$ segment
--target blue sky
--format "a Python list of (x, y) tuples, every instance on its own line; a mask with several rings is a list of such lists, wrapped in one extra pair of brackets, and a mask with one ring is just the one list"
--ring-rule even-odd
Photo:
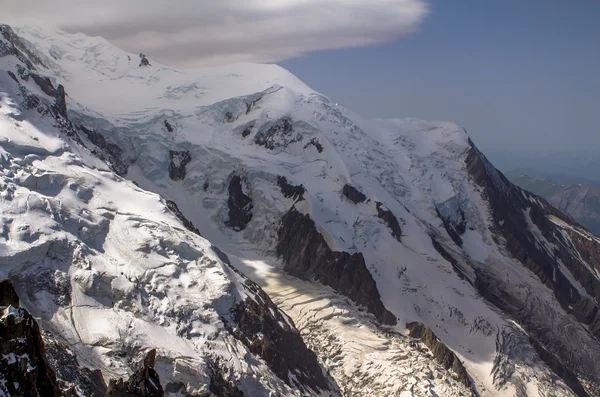
[(478, 145), (485, 150), (526, 152), (581, 151), (600, 154), (600, 0), (464, 0), (458, 1), (430, 0), (431, 12), (421, 25), (419, 31), (391, 43), (359, 48), (316, 52), (280, 63), (315, 89), (327, 95), (340, 104), (369, 117), (411, 117), (453, 121), (465, 127)]

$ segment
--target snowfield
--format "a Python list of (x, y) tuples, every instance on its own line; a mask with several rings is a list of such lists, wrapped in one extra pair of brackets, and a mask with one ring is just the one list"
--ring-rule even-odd
[[(69, 135), (51, 117), (25, 105), (22, 85), (50, 105), (54, 100), (31, 80), (7, 75), (24, 62), (13, 55), (0, 57), (0, 136), (1, 192), (0, 273), (17, 283), (24, 306), (41, 319), (41, 325), (65, 340), (84, 366), (101, 369), (106, 379), (131, 373), (132, 359), (155, 347), (158, 351), (157, 369), (163, 384), (183, 384), (188, 396), (209, 390), (211, 365), (217, 363), (245, 395), (444, 396), (581, 396), (531, 341), (546, 333), (543, 343), (555, 355), (569, 351), (567, 365), (592, 396), (600, 382), (600, 345), (591, 325), (579, 322), (558, 298), (555, 290), (511, 251), (508, 239), (501, 232), (485, 188), (475, 182), (467, 164), (474, 149), (466, 131), (455, 124), (412, 119), (368, 120), (333, 103), (278, 66), (247, 64), (200, 70), (175, 70), (151, 60), (151, 66), (139, 67), (139, 55), (122, 52), (103, 39), (27, 27), (15, 30), (45, 65), (37, 69), (65, 88), (68, 117), (76, 133)], [(334, 386), (328, 391), (303, 386), (294, 373), (284, 380), (234, 336), (232, 309), (243, 301), (258, 299), (245, 276), (259, 285), (292, 321), (281, 328), (297, 327)], [(297, 278), (280, 254), (282, 217), (293, 208), (311, 220), (332, 255), (361, 254), (382, 304), (396, 319), (396, 324), (381, 325), (374, 314), (313, 274)], [(554, 265), (580, 296), (598, 304), (589, 286), (599, 282), (600, 260), (582, 256), (571, 240), (572, 232), (600, 245), (584, 230), (552, 215), (549, 219), (562, 233), (541, 231), (529, 211), (520, 212), (538, 249), (553, 257), (563, 242), (585, 267), (590, 283), (557, 256)], [(409, 336), (411, 322), (424, 323), (464, 366), (470, 385), (464, 383), (418, 340)], [(191, 233), (165, 204), (170, 199), (202, 235)], [(279, 178), (305, 190), (301, 198), (288, 196), (278, 184)], [(365, 196), (365, 200), (352, 201), (343, 189), (349, 184)], [(494, 300), (481, 289), (484, 281), (504, 294)], [(526, 315), (526, 322), (498, 303), (508, 301)], [(523, 200), (542, 209), (546, 205), (524, 191)], [(230, 228), (233, 214), (244, 214), (241, 228)], [(501, 175), (488, 170), (491, 182), (501, 186)], [(353, 280), (356, 286), (366, 285), (366, 280)], [(232, 186), (239, 176), (239, 190)]]

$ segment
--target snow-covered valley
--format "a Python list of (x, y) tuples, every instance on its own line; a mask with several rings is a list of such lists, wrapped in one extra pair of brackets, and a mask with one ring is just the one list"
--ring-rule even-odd
[[(510, 184), (475, 147), (464, 130), (455, 124), (412, 119), (368, 120), (333, 103), (278, 66), (247, 64), (200, 70), (176, 70), (153, 62), (142, 66), (138, 55), (125, 53), (102, 39), (24, 27), (14, 31), (3, 25), (0, 40), (0, 159), (2, 166), (0, 273), (13, 281), (23, 306), (76, 355), (81, 366), (101, 370), (105, 380), (128, 376), (148, 350), (157, 349), (156, 368), (166, 395), (226, 395), (461, 396), (598, 396), (600, 383), (600, 241), (541, 199)], [(214, 384), (229, 384), (227, 393)]]

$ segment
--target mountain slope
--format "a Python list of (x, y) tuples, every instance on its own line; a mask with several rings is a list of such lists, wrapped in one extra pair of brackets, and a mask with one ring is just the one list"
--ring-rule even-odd
[[(314, 353), (308, 350), (290, 319), (278, 309), (258, 286), (233, 269), (222, 252), (200, 236), (188, 231), (160, 196), (143, 190), (118, 176), (84, 147), (66, 114), (54, 109), (64, 97), (60, 90), (42, 89), (53, 85), (38, 72), (44, 66), (21, 61), (31, 59), (9, 27), (3, 27), (2, 66), (19, 74), (3, 72), (0, 78), (0, 113), (2, 144), (2, 241), (0, 245), (0, 261), (2, 276), (11, 278), (20, 292), (22, 304), (43, 321), (43, 326), (58, 336), (76, 353), (83, 366), (101, 369), (106, 379), (127, 376), (135, 357), (150, 349), (159, 349), (157, 368), (166, 390), (191, 393), (208, 392), (217, 375), (228, 381), (235, 381), (241, 391), (250, 395), (299, 395), (303, 392), (335, 394), (337, 386), (323, 372)], [(295, 352), (282, 357), (287, 348)]]
[[(178, 71), (152, 62), (141, 67), (136, 56), (119, 51), (102, 39), (26, 28), (16, 31), (23, 39), (21, 52), (0, 58), (5, 73), (1, 84), (24, 107), (30, 98), (20, 87), (37, 90), (40, 85), (24, 78), (36, 58), (47, 67), (39, 67), (54, 79), (48, 101), (67, 122), (58, 128), (73, 139), (66, 144), (83, 161), (92, 195), (118, 202), (117, 209), (84, 206), (75, 186), (61, 202), (70, 211), (81, 208), (91, 212), (92, 230), (102, 229), (102, 212), (111, 212), (114, 218), (105, 239), (85, 243), (97, 250), (80, 254), (108, 264), (91, 266), (102, 275), (93, 277), (75, 265), (63, 267), (65, 286), (76, 284), (90, 295), (132, 305), (122, 310), (156, 318), (159, 327), (168, 328), (173, 315), (164, 295), (172, 302), (185, 301), (183, 313), (196, 310), (198, 301), (208, 302), (211, 335), (217, 337), (215, 351), (229, 347), (258, 354), (265, 351), (235, 333), (243, 327), (262, 337), (263, 333), (233, 313), (234, 328), (216, 320), (247, 296), (262, 296), (235, 268), (260, 285), (297, 325), (304, 341), (317, 355), (344, 395), (439, 395), (526, 396), (599, 395), (600, 319), (597, 302), (600, 297), (600, 242), (541, 199), (512, 185), (480, 154), (463, 129), (451, 123), (414, 120), (368, 120), (334, 104), (277, 66), (242, 64), (208, 70)], [(313, 369), (309, 380), (289, 375), (288, 384), (276, 381), (284, 376), (261, 362), (253, 365), (222, 353), (231, 366), (236, 382), (250, 390), (245, 376), (253, 367), (266, 376), (251, 386), (291, 394), (290, 386), (302, 390), (328, 389)], [(159, 344), (159, 357), (205, 356), (205, 350), (177, 350), (205, 337), (192, 321), (170, 344)], [(84, 331), (84, 345), (123, 346), (111, 340), (112, 330), (48, 318), (60, 333)], [(127, 336), (147, 335), (152, 344), (162, 342), (129, 317), (114, 330)], [(45, 159), (47, 170), (82, 167), (63, 154)], [(112, 374), (120, 359), (97, 352), (98, 360), (90, 364)], [(190, 230), (197, 230), (202, 238), (183, 229), (170, 232), (165, 225), (182, 225), (171, 213), (160, 215), (168, 202)], [(103, 280), (102, 272), (119, 279), (119, 263), (131, 262), (123, 285)], [(204, 281), (210, 293), (195, 297), (183, 280)], [(143, 289), (149, 300), (137, 304), (124, 291)], [(198, 371), (179, 381), (170, 366), (163, 375), (192, 386)], [(14, 148), (6, 142), (10, 155), (40, 146), (30, 141)], [(49, 226), (38, 232), (45, 239), (57, 232)], [(185, 271), (165, 266), (165, 262), (185, 263)], [(27, 238), (14, 251), (30, 252)], [(43, 305), (32, 299), (29, 306), (43, 312)], [(107, 161), (120, 178), (108, 172), (101, 160)], [(190, 260), (201, 264), (190, 275)], [(83, 272), (84, 288), (74, 275)], [(39, 128), (34, 137), (46, 140)], [(12, 272), (16, 280), (25, 269)]]
[(582, 225), (587, 228), (596, 235), (600, 235), (600, 188), (582, 183), (561, 183), (545, 177), (531, 177), (525, 174), (519, 172), (509, 174), (509, 179), (515, 184), (525, 189), (541, 196), (557, 207), (566, 212)]

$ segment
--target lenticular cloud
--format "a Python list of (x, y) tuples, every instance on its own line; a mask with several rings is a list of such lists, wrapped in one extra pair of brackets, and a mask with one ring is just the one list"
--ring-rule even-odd
[(63, 0), (48, 2), (44, 0), (23, 0), (3, 4), (5, 21), (12, 24), (33, 24), (104, 37), (125, 50), (136, 52), (144, 51), (150, 57), (175, 66), (189, 67), (222, 64), (241, 61), (272, 62), (299, 56), (313, 51), (361, 46), (393, 40), (416, 30), (428, 12), (428, 7), (424, 0), (289, 0), (248, 0), (241, 2), (237, 0), (203, 1), (182, 0), (175, 3), (153, 0), (108, 0), (91, 6), (86, 2)]

